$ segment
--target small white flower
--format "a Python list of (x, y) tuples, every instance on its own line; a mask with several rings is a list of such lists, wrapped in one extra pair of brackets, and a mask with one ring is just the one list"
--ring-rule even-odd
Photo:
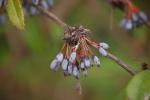
[(58, 65), (58, 61), (55, 59), (51, 62), (50, 67), (52, 70), (56, 70)]
[(72, 69), (73, 71), (72, 66), (72, 64), (69, 64), (68, 69), (68, 73), (71, 74), (72, 74)]
[(128, 20), (126, 24), (125, 29), (130, 30), (131, 30), (133, 26), (131, 20)]
[(107, 56), (107, 54), (108, 54), (106, 50), (100, 47), (99, 50), (99, 51), (103, 56)]
[(69, 60), (65, 59), (63, 60), (61, 66), (62, 64), (62, 69), (65, 70), (67, 70), (68, 62), (68, 61)]
[(62, 62), (63, 58), (63, 54), (62, 53), (58, 53), (56, 57), (56, 59), (59, 61), (57, 62)]
[(93, 60), (95, 65), (100, 65), (100, 61), (98, 57), (96, 56), (94, 56)]
[(85, 58), (84, 61), (84, 63), (86, 67), (90, 67), (91, 65), (90, 64), (90, 60), (87, 58)]
[(110, 46), (106, 43), (100, 43), (100, 46), (105, 49), (108, 49), (109, 47)]
[(78, 66), (73, 66), (73, 73), (72, 71), (73, 75), (73, 76), (77, 77), (79, 75), (79, 71), (77, 67)]
[(84, 69), (82, 73), (83, 73), (84, 77), (85, 75), (86, 77), (88, 72), (87, 69)]
[(72, 52), (70, 56), (69, 60), (72, 64), (75, 60), (76, 58), (76, 52)]
[(85, 68), (84, 62), (81, 62), (80, 66), (82, 70), (83, 69)]

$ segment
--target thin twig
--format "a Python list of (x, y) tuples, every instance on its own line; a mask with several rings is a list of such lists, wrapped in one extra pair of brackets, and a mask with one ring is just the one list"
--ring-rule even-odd
[(133, 76), (136, 74), (133, 70), (129, 68), (127, 64), (126, 64), (121, 60), (114, 55), (110, 53), (108, 53), (107, 58), (111, 59), (112, 60), (122, 67), (124, 69)]
[(49, 18), (55, 22), (59, 25), (64, 28), (67, 27), (67, 24), (58, 18), (56, 15), (49, 11), (45, 9), (40, 6), (36, 5), (34, 5), (36, 8)]
[[(59, 25), (64, 28), (67, 28), (65, 27), (70, 25), (68, 25), (57, 17), (56, 15), (49, 11), (39, 6), (35, 5), (34, 6), (40, 10), (38, 11), (40, 11), (49, 18), (55, 22)], [(108, 53), (107, 58), (111, 59), (112, 60), (122, 67), (124, 69), (130, 74), (133, 76), (134, 74), (135, 76), (135, 72), (129, 68), (127, 64), (126, 64), (121, 60), (112, 54), (110, 53)]]

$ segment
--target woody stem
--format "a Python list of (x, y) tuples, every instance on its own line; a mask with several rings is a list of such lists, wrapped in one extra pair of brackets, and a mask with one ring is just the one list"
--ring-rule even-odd
[(53, 13), (47, 10), (42, 7), (37, 5), (32, 5), (34, 6), (42, 13), (50, 19), (52, 20), (59, 25), (64, 28), (66, 28), (68, 25), (60, 19)]
[(131, 70), (127, 64), (126, 64), (121, 60), (114, 55), (110, 53), (108, 53), (107, 58), (109, 58), (109, 59), (114, 61), (115, 62), (119, 65), (130, 74), (133, 76), (136, 74), (132, 69)]

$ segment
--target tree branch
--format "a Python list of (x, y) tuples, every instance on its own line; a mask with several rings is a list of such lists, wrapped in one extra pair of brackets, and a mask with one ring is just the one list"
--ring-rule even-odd
[(59, 19), (56, 15), (49, 11), (45, 9), (40, 6), (36, 5), (32, 5), (34, 6), (45, 15), (59, 25), (64, 28), (68, 26), (66, 23)]
[(130, 74), (133, 76), (136, 74), (133, 70), (129, 68), (127, 64), (126, 64), (121, 60), (114, 55), (110, 53), (108, 53), (107, 58), (109, 58), (109, 59), (114, 61), (115, 62), (128, 72)]
[[(45, 8), (39, 7), (41, 6), (34, 5), (38, 10), (39, 8), (39, 12), (40, 11), (50, 19), (52, 20), (59, 25), (64, 28), (67, 28), (65, 27), (70, 26), (68, 25), (57, 17), (56, 15), (49, 11), (44, 9)], [(133, 76), (134, 74), (135, 76), (135, 72), (129, 68), (127, 64), (126, 64), (121, 60), (112, 54), (110, 53), (108, 53), (107, 58), (109, 58), (109, 59), (114, 61), (115, 62), (119, 65), (130, 74)]]

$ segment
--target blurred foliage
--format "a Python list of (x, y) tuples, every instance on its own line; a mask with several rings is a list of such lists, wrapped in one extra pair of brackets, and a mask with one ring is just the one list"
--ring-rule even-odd
[[(49, 64), (61, 48), (63, 40), (62, 41), (63, 33), (63, 29), (50, 20), (48, 20), (43, 14), (38, 16), (26, 16), (25, 19), (26, 26), (24, 31), (19, 31), (8, 22), (4, 26), (0, 26), (0, 100), (63, 100), (106, 100), (127, 100), (126, 91), (126, 87), (129, 81), (132, 77), (128, 73), (122, 69), (115, 63), (106, 58), (100, 56), (101, 64), (100, 69), (95, 66), (88, 72), (88, 76), (86, 77), (81, 76), (81, 83), (83, 92), (80, 96), (76, 93), (75, 89), (76, 79), (69, 77), (63, 77), (63, 73), (60, 69), (57, 73), (52, 72), (49, 68)], [(71, 25), (82, 25), (92, 30), (92, 34), (88, 34), (94, 39), (100, 42), (101, 41), (107, 42), (110, 46), (109, 51), (116, 55), (119, 59), (120, 58), (138, 72), (141, 70), (141, 64), (144, 62), (150, 63), (150, 46), (149, 44), (150, 40), (149, 29), (145, 27), (135, 30), (131, 32), (126, 32), (120, 29), (118, 24), (122, 15), (120, 11), (116, 10), (113, 11), (113, 16), (110, 15), (111, 7), (105, 1), (101, 0), (56, 0), (56, 1), (52, 10), (59, 17), (66, 22)], [(149, 80), (144, 77), (145, 75), (149, 76), (149, 71), (140, 73), (132, 79), (128, 87), (131, 92), (141, 88), (136, 84), (141, 84), (141, 78), (145, 80)], [(143, 6), (149, 4), (149, 1), (144, 0), (141, 2), (137, 2), (136, 4), (143, 8), (144, 12), (150, 9)], [(113, 17), (113, 30), (110, 29), (110, 17)], [(150, 87), (148, 83), (146, 87)], [(130, 92), (129, 95), (134, 96)], [(98, 52), (95, 53), (99, 55)]]
[(7, 14), (8, 15), (11, 22), (20, 29), (24, 29), (24, 17), (23, 13), (22, 4), (20, 0), (14, 0), (16, 1), (11, 0), (7, 0), (6, 4), (6, 8)]
[(129, 98), (129, 99), (134, 100), (140, 100), (144, 99), (145, 100), (147, 96), (148, 98), (150, 96), (149, 92), (150, 94), (150, 71), (144, 71), (140, 73), (133, 77), (131, 81), (128, 85), (127, 90), (127, 94)]

